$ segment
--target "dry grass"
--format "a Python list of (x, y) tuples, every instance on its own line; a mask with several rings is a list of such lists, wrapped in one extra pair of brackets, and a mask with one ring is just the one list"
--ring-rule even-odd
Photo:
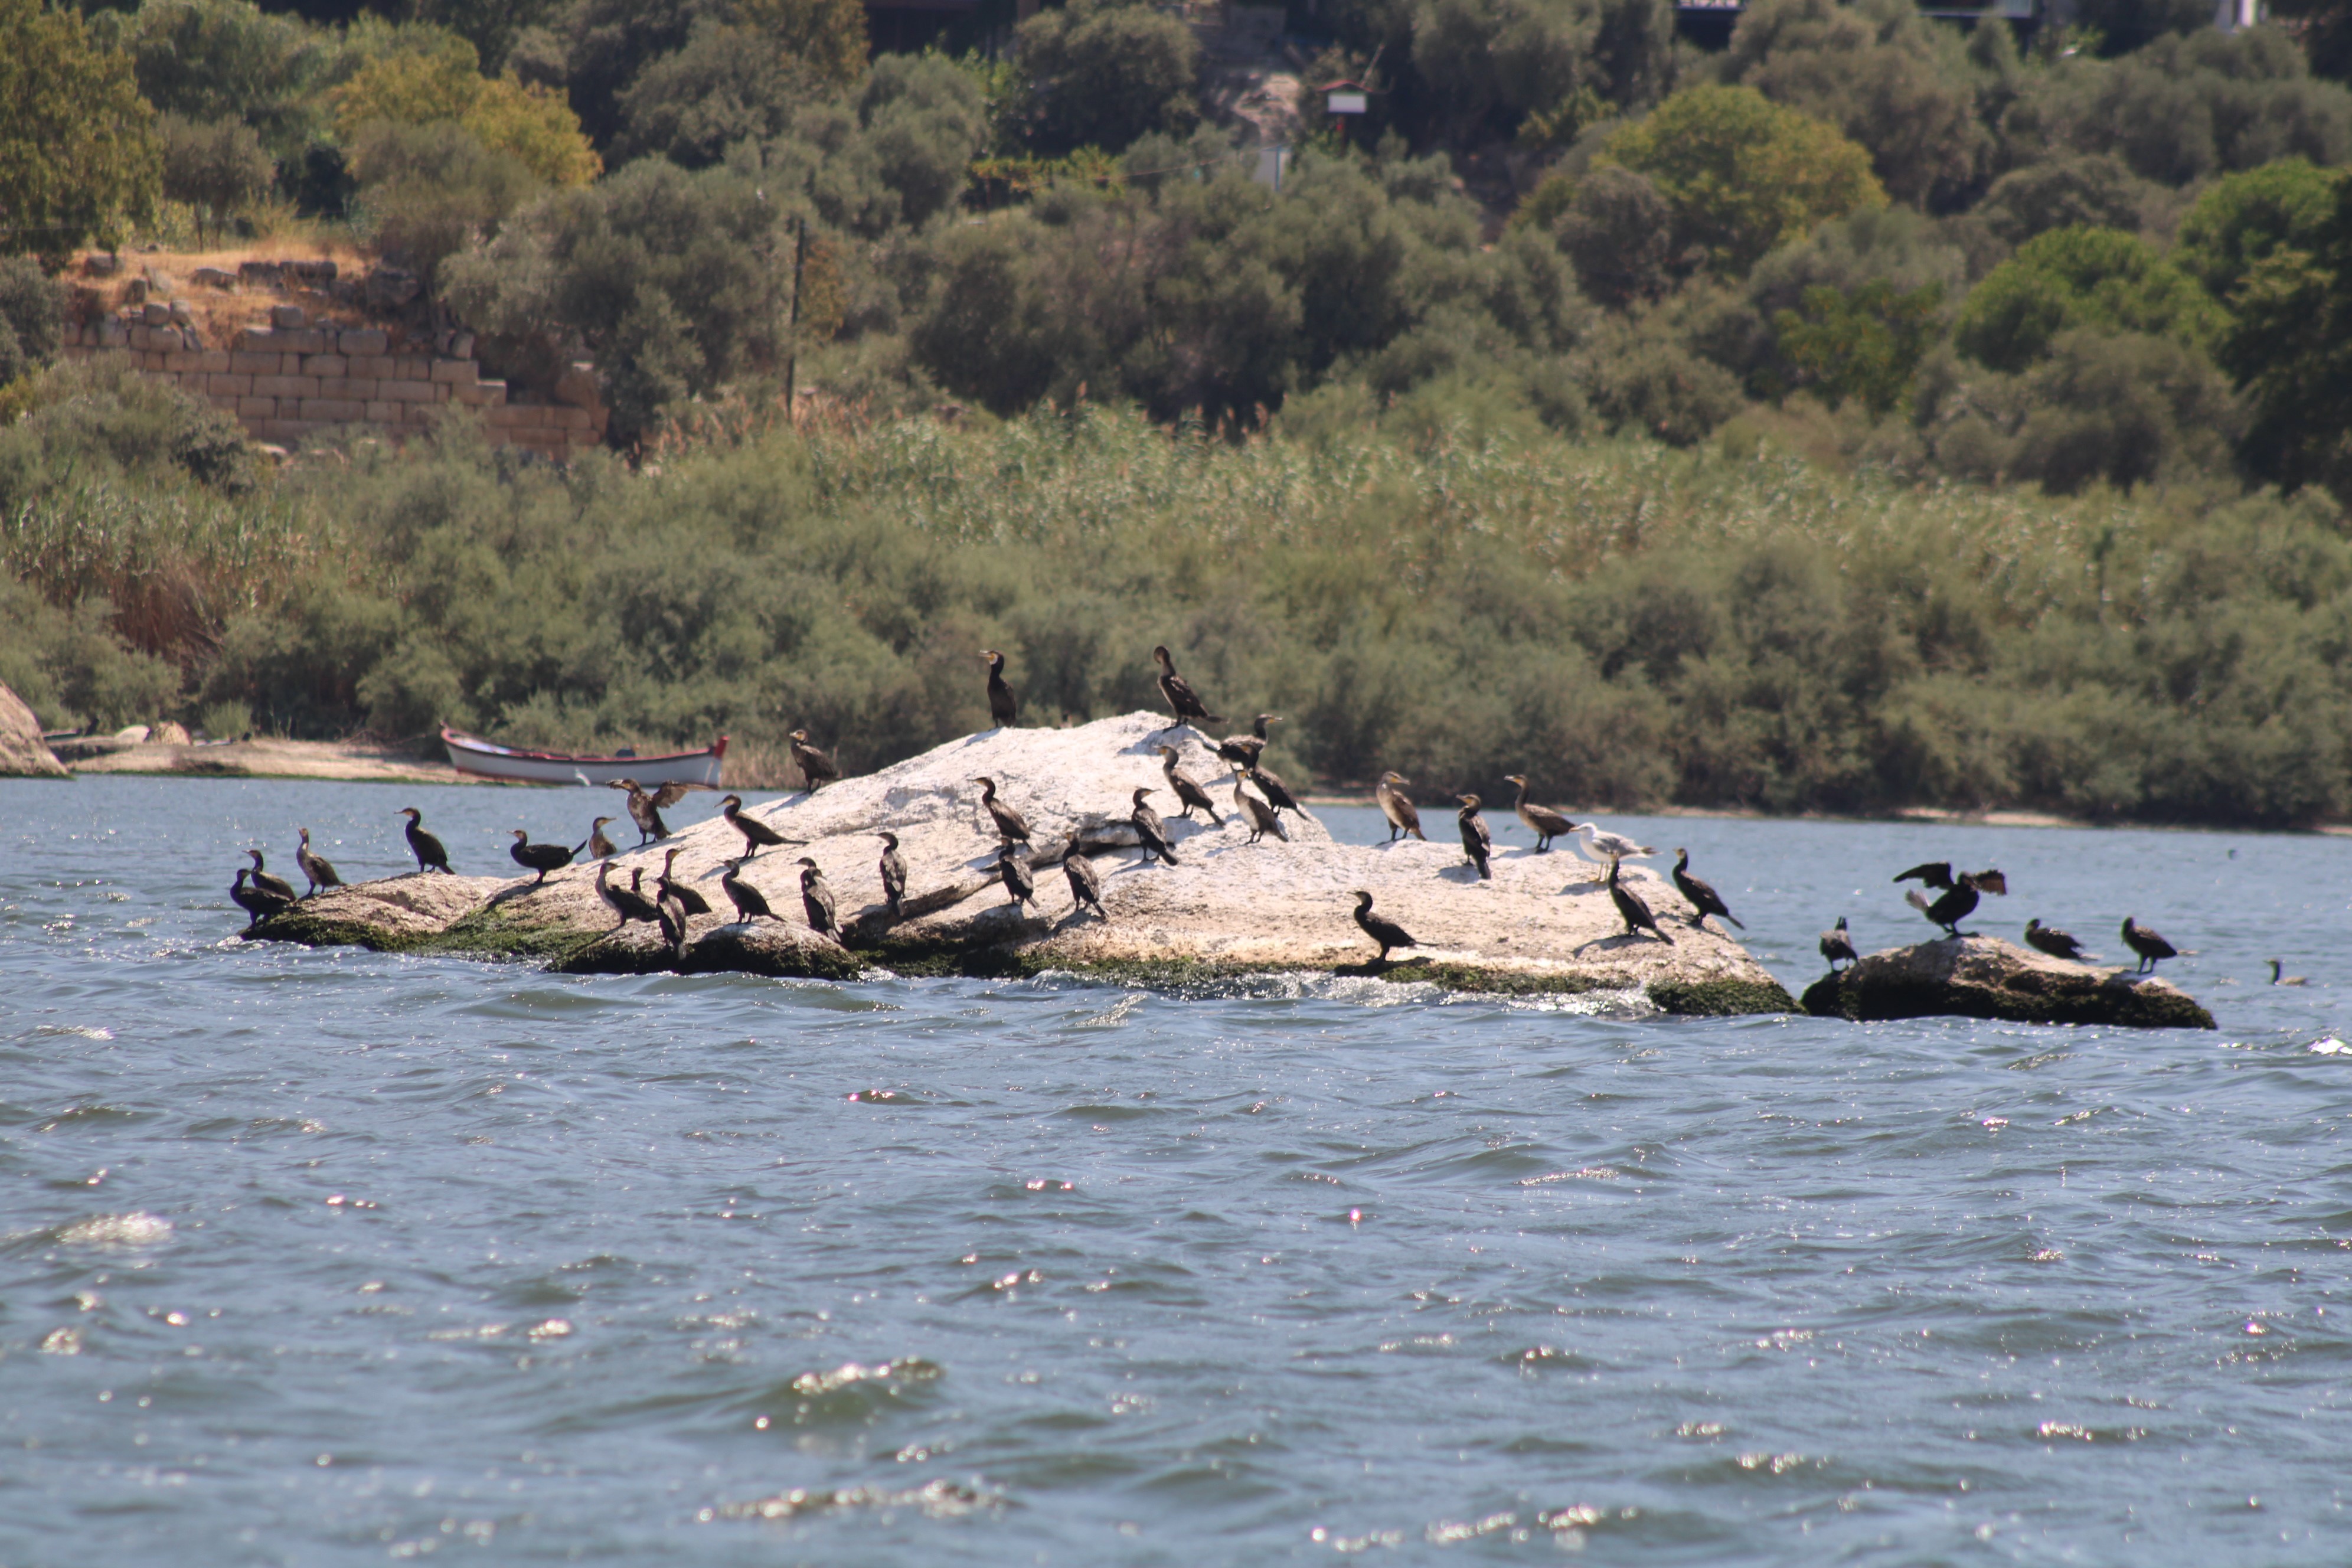
[(234, 274), (247, 261), (333, 260), (343, 276), (363, 275), (373, 258), (348, 240), (292, 236), (211, 248), (122, 252), (122, 271), (113, 278), (95, 279), (82, 274), (80, 255), (68, 274), (83, 316), (109, 314), (123, 307), (134, 279), (147, 282), (149, 300), (181, 300), (188, 305), (207, 344), (226, 347), (240, 329), (254, 325), (267, 326), (272, 306), (299, 305), (314, 320), (341, 325), (381, 327), (392, 334), (396, 348), (405, 336), (399, 321), (373, 320), (363, 307), (339, 305), (324, 291), (290, 287), (272, 289), (242, 283), (234, 292), (196, 285), (193, 277), (199, 268), (215, 268)]

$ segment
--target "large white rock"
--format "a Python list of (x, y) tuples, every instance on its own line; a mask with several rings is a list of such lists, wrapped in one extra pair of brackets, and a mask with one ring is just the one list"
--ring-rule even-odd
[[(382, 919), (382, 945), (415, 945), (427, 937), (454, 951), (544, 952), (572, 970), (740, 969), (788, 973), (847, 973), (863, 964), (996, 973), (1065, 967), (1151, 982), (1244, 972), (1366, 969), (1376, 951), (1352, 921), (1355, 889), (1371, 891), (1377, 912), (1407, 927), (1421, 945), (1395, 952), (1386, 973), (1479, 989), (1621, 993), (1627, 1003), (1685, 1011), (1784, 1010), (1790, 999), (1739, 945), (1716, 931), (1689, 926), (1690, 909), (1659, 874), (1629, 865), (1622, 879), (1645, 899), (1673, 939), (1626, 934), (1596, 867), (1568, 852), (1501, 851), (1482, 882), (1461, 850), (1453, 811), (1433, 803), (1423, 816), (1433, 841), (1365, 847), (1336, 844), (1319, 823), (1283, 814), (1291, 840), (1248, 843), (1248, 826), (1230, 809), (1231, 775), (1200, 735), (1139, 712), (1062, 730), (993, 730), (952, 742), (878, 773), (745, 807), (751, 815), (805, 846), (764, 849), (746, 869), (782, 920), (739, 927), (717, 879), (744, 841), (717, 816), (611, 862), (615, 883), (640, 870), (648, 889), (672, 849), (679, 875), (718, 911), (696, 920), (682, 960), (640, 923), (611, 937), (615, 917), (594, 893), (595, 865), (572, 866), (533, 889), (520, 878), (463, 902), (453, 879), (436, 879), (440, 930), (421, 931), (416, 910), (371, 912), (373, 883), (323, 896), (257, 933), (293, 940), (347, 941)], [(984, 774), (1030, 820), (1038, 898), (1034, 914), (1013, 908), (996, 871), (998, 838), (974, 781)], [(835, 893), (848, 950), (814, 935), (803, 917), (798, 857), (815, 858)], [(1178, 744), (1185, 769), (1210, 787), (1222, 824), (1178, 816), (1153, 746)], [(882, 905), (877, 832), (895, 832), (910, 869), (906, 918), (893, 924)], [(1168, 821), (1178, 865), (1144, 864), (1129, 818), (1138, 786)], [(1091, 848), (1109, 918), (1077, 912), (1060, 859), (1074, 840)]]
[(32, 710), (5, 685), (0, 685), (0, 776), (66, 778), (71, 776), (42, 740), (41, 726)]

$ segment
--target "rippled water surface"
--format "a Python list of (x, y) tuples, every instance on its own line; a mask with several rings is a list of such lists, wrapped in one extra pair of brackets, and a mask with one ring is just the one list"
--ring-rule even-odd
[[(1679, 820), (1617, 825), (1692, 850), (1792, 991), (1817, 974), (1813, 933), (1844, 911), (1865, 949), (1927, 934), (1885, 879), (1927, 857), (2002, 866), (2017, 891), (1975, 923), (2011, 935), (2035, 914), (2113, 952), (2126, 911), (2199, 953), (2166, 968), (2221, 1019), (2218, 1034), (1767, 1019), (1635, 1022), (1353, 980), (1176, 997), (1067, 984), (553, 977), (527, 967), (239, 945), (225, 887), (249, 841), (289, 875), (298, 823), (354, 877), (395, 868), (398, 805), (421, 805), (463, 869), (503, 869), (504, 828), (579, 839), (595, 798), (578, 793), (89, 778), (70, 784), (0, 784), (0, 1563), (342, 1563), (399, 1559), (751, 1563), (1440, 1562), (2342, 1563), (2352, 1430), (2352, 1201), (2345, 1014), (2352, 846), (2337, 839)], [(1379, 837), (1369, 813), (1330, 813), (1342, 836)], [(2263, 985), (2271, 952), (2311, 984)]]

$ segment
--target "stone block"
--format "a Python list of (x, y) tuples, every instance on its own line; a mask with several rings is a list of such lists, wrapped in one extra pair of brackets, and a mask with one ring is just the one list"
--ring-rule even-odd
[(283, 304), (271, 307), (270, 317), (272, 326), (282, 331), (296, 331), (305, 328), (308, 319), (305, 310), (299, 305)]
[(376, 329), (346, 329), (339, 333), (337, 342), (339, 350), (347, 356), (373, 356), (384, 354), (388, 348), (388, 336), (383, 331)]
[(301, 284), (315, 288), (326, 288), (336, 281), (339, 268), (332, 259), (304, 259), (289, 261), (283, 264), (288, 274)]
[(276, 289), (283, 285), (283, 273), (279, 263), (249, 260), (240, 263), (236, 272), (240, 282), (256, 287)]
[(373, 377), (348, 376), (338, 380), (321, 379), (322, 394), (364, 402), (374, 399), (378, 395), (380, 383)]
[(559, 374), (553, 386), (553, 395), (558, 402), (580, 407), (589, 407), (598, 401), (598, 387), (594, 366), (591, 361), (572, 362)]
[(149, 301), (143, 305), (142, 318), (146, 326), (158, 327), (169, 324), (172, 320), (172, 313), (168, 303), (158, 301)]
[(198, 352), (199, 368), (209, 374), (229, 373), (232, 369), (231, 355), (227, 350), (205, 349)]
[(383, 381), (398, 377), (398, 360), (388, 354), (352, 356), (351, 362), (351, 374), (357, 376), (366, 376)]
[(175, 298), (168, 301), (167, 308), (171, 323), (184, 328), (192, 328), (196, 324), (192, 310), (184, 300)]
[(379, 382), (379, 391), (382, 397), (388, 401), (415, 404), (434, 402), (436, 389), (434, 384), (420, 380), (397, 379)]
[(199, 353), (189, 352), (183, 348), (175, 352), (166, 351), (166, 367), (169, 372), (175, 374), (200, 372), (203, 368), (200, 363), (203, 356)]
[(303, 399), (299, 405), (299, 417), (331, 423), (356, 422), (364, 416), (364, 405), (360, 402), (339, 397), (321, 396)]
[(398, 422), (408, 405), (379, 400), (367, 402), (364, 405), (364, 417), (368, 422), (390, 426)]
[(501, 404), (484, 408), (484, 419), (487, 426), (494, 431), (509, 431), (521, 426), (531, 410), (524, 406)]
[(320, 396), (320, 384), (316, 377), (278, 375), (271, 376), (256, 376), (254, 385), (256, 395), (298, 399)]
[(478, 371), (470, 359), (439, 359), (432, 363), (430, 379), (436, 383), (451, 384), (471, 384), (478, 380)]
[(460, 405), (478, 407), (488, 407), (504, 404), (506, 390), (506, 383), (492, 381), (455, 384), (452, 387), (453, 400)]
[(573, 406), (562, 406), (550, 409), (552, 424), (562, 430), (586, 432), (592, 430), (593, 421), (589, 409)]
[(192, 280), (198, 286), (223, 291), (236, 291), (238, 280), (235, 274), (221, 268), (210, 267), (199, 267), (192, 273)]
[(322, 380), (345, 378), (349, 373), (349, 362), (341, 353), (330, 352), (308, 355), (303, 358), (300, 368), (301, 374), (316, 376)]
[(271, 333), (271, 345), (282, 353), (311, 355), (325, 353), (329, 347), (329, 336), (324, 331), (308, 329), (304, 330), (277, 330)]
[(238, 398), (235, 410), (241, 420), (273, 420), (277, 410), (277, 399), (271, 396), (248, 395)]
[(252, 379), (251, 375), (228, 373), (215, 373), (208, 375), (206, 388), (208, 395), (217, 398), (239, 398), (252, 395)]
[(127, 343), (127, 330), (119, 320), (110, 318), (98, 324), (98, 346), (110, 349), (124, 347)]
[(233, 352), (228, 354), (227, 369), (232, 373), (247, 375), (281, 374), (281, 356), (274, 353), (263, 353), (245, 352)]

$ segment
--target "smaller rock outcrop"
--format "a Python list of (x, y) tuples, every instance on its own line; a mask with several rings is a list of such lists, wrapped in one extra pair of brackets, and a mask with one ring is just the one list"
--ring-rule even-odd
[(43, 741), (39, 721), (30, 708), (5, 685), (0, 685), (0, 776), (68, 778), (68, 773)]
[(2133, 1027), (2217, 1027), (2209, 1011), (2165, 980), (2070, 962), (2023, 949), (1994, 937), (1969, 936), (1874, 952), (1842, 972), (1825, 975), (1804, 993), (1802, 1005), (1809, 1014), (1865, 1022), (1949, 1015), (2032, 1024), (2107, 1025)]

